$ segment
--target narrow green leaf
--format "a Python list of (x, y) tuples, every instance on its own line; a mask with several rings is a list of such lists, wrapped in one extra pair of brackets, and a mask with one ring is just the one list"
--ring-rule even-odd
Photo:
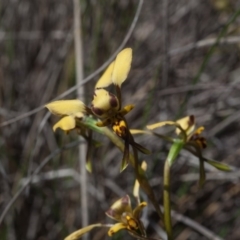
[(169, 152), (167, 159), (168, 163), (169, 161), (170, 168), (171, 166), (174, 162), (176, 158), (182, 149), (184, 145), (184, 142), (182, 140), (178, 139), (176, 139), (172, 145)]
[(211, 159), (203, 158), (204, 162), (205, 161), (219, 170), (224, 171), (231, 171), (233, 170), (229, 165), (219, 162), (216, 161)]
[(199, 159), (199, 184), (202, 189), (203, 184), (204, 185), (206, 177), (205, 172), (204, 164), (204, 160), (203, 159)]
[(149, 154), (151, 153), (149, 150), (139, 144), (135, 142), (131, 144), (141, 152), (148, 155)]

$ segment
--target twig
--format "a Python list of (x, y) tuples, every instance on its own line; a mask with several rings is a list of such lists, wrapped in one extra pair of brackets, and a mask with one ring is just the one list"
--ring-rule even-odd
[(45, 158), (41, 163), (35, 170), (22, 187), (17, 191), (13, 197), (8, 203), (4, 210), (3, 211), (0, 216), (0, 224), (1, 224), (5, 216), (8, 212), (12, 206), (21, 194), (31, 182), (34, 176), (37, 175), (48, 162), (57, 155), (61, 153), (62, 151), (78, 146), (78, 144), (81, 142), (79, 141), (75, 141), (66, 145), (61, 148), (57, 149)]
[[(79, 183), (81, 182), (79, 179), (79, 173), (76, 171), (72, 169), (61, 169), (59, 170), (54, 170), (46, 172), (33, 176), (31, 180), (31, 184), (35, 184), (39, 183), (43, 181), (52, 180), (69, 177), (71, 177), (76, 181)], [(29, 180), (28, 176), (27, 178), (23, 178), (21, 179), (19, 184), (21, 185), (25, 185)]]
[[(48, 112), (41, 121), (38, 127), (37, 134), (34, 146), (32, 151), (31, 152), (28, 165), (28, 178), (31, 174), (33, 165), (33, 160), (36, 155), (38, 151), (41, 140), (40, 139), (40, 135), (47, 120), (51, 114), (52, 113)], [(26, 188), (26, 194), (28, 194), (29, 188)]]
[(238, 111), (236, 112), (225, 119), (214, 127), (208, 132), (208, 137), (213, 137), (218, 133), (223, 130), (233, 122), (235, 121), (239, 121), (240, 115), (240, 111)]
[[(229, 181), (235, 181), (240, 180), (240, 170), (232, 172), (229, 173), (223, 172), (217, 172), (207, 173), (206, 176), (206, 180), (212, 180)], [(179, 177), (181, 181), (185, 182), (188, 181), (197, 181), (199, 178), (199, 174), (197, 173), (187, 173), (189, 174), (184, 174)]]
[(175, 212), (175, 211), (172, 210), (171, 213), (172, 217), (178, 221), (183, 223), (193, 229), (200, 233), (204, 236), (208, 238), (210, 240), (224, 240), (218, 236), (208, 229), (201, 225), (195, 221), (187, 217)]
[[(17, 40), (38, 40), (44, 37), (44, 32), (42, 31), (28, 31), (10, 32), (0, 31), (0, 41)], [(53, 30), (55, 31), (51, 31), (50, 34), (49, 34), (52, 39), (60, 40), (64, 38), (66, 38), (67, 32), (59, 30)]]
[[(75, 64), (76, 72), (76, 85), (80, 85), (82, 82), (84, 74), (83, 73), (83, 61), (82, 42), (81, 19), (81, 8), (80, 1), (78, 0), (73, 0), (74, 14), (74, 38), (75, 52), (76, 66)], [(83, 227), (87, 226), (89, 222), (88, 211), (88, 206), (87, 183), (87, 172), (85, 167), (86, 161), (86, 144), (80, 144), (78, 150), (78, 156), (80, 176), (80, 185), (81, 207), (81, 211), (82, 227)], [(80, 99), (84, 99), (84, 89), (85, 88), (81, 87), (77, 88), (77, 97)], [(87, 234), (83, 236), (84, 240), (88, 240), (88, 236)], [(79, 141), (83, 138), (79, 136)]]
[[(237, 18), (240, 14), (240, 8), (235, 12), (234, 13), (218, 35), (214, 44), (213, 44), (204, 58), (204, 59), (195, 77), (193, 78), (192, 83), (194, 85), (199, 82), (200, 77), (205, 69), (209, 61), (220, 41), (225, 35), (226, 34), (229, 27)], [(191, 92), (189, 92), (186, 96), (178, 111), (177, 116), (177, 117), (182, 114), (182, 112), (186, 106), (188, 100), (191, 94)]]
[[(180, 47), (170, 50), (169, 55), (174, 56), (178, 54), (183, 53), (189, 51), (193, 49), (197, 49), (205, 47), (208, 47), (214, 45), (216, 42), (216, 38), (212, 38), (208, 39), (204, 39), (199, 41), (195, 43), (191, 43), (184, 46)], [(240, 42), (240, 36), (228, 36), (230, 37), (226, 37), (222, 38), (219, 42), (219, 45), (229, 44), (233, 44), (238, 43)]]

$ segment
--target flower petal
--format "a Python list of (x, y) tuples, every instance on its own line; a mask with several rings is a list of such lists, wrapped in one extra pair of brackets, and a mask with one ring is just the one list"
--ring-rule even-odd
[(143, 130), (137, 129), (130, 129), (130, 132), (132, 135), (137, 134), (153, 134), (151, 132)]
[(176, 122), (172, 121), (162, 121), (164, 122), (159, 122), (151, 125), (147, 125), (147, 129), (152, 130), (156, 128), (158, 128), (162, 127), (166, 125), (176, 125), (177, 126)]
[(198, 128), (194, 131), (194, 134), (199, 135), (203, 132), (205, 128), (202, 126)]
[(139, 220), (140, 218), (140, 214), (143, 208), (147, 206), (147, 202), (141, 202), (133, 211), (133, 217)]
[(128, 227), (124, 224), (122, 223), (117, 223), (115, 224), (109, 229), (108, 234), (110, 237), (114, 235), (115, 233), (122, 229), (126, 229)]
[(81, 118), (82, 116), (83, 118), (83, 113), (85, 113), (85, 104), (79, 100), (75, 99), (77, 100), (62, 100), (51, 102), (44, 106), (47, 107), (50, 112), (56, 115), (62, 116), (65, 115), (70, 115)]
[(213, 166), (217, 169), (223, 171), (228, 171), (226, 172), (230, 171), (233, 171), (234, 169), (230, 166), (224, 163), (220, 162), (210, 159), (204, 158), (203, 156), (203, 160), (207, 162), (209, 164)]
[(81, 236), (90, 231), (94, 228), (96, 227), (100, 227), (105, 226), (99, 223), (97, 224), (93, 224), (83, 228), (74, 232), (65, 238), (64, 240), (78, 240)]
[(91, 109), (94, 114), (99, 117), (102, 118), (110, 117), (108, 111), (113, 112), (114, 112), (115, 109), (117, 111), (119, 104), (118, 100), (116, 96), (110, 93), (104, 89), (96, 89), (94, 93), (94, 97), (92, 102), (92, 106)]
[(112, 82), (120, 87), (122, 83), (126, 80), (127, 77), (131, 66), (132, 58), (132, 49), (130, 48), (125, 48), (127, 49), (123, 49), (117, 56), (114, 65), (112, 76)]
[[(195, 127), (195, 117), (192, 115), (185, 117), (176, 121), (176, 123), (178, 123), (181, 127), (182, 129), (186, 131), (186, 135), (189, 136), (193, 131)], [(179, 135), (182, 131), (178, 128), (176, 130), (176, 134)]]
[(98, 81), (95, 87), (95, 89), (99, 88), (103, 88), (108, 87), (111, 83), (112, 85), (112, 74), (114, 66), (114, 62), (112, 62), (108, 67), (102, 76)]
[(132, 211), (130, 197), (127, 195), (123, 197), (115, 202), (106, 213), (107, 216), (117, 221), (121, 222), (121, 217), (124, 212), (128, 213), (132, 213)]
[(61, 128), (62, 130), (67, 131), (74, 129), (76, 125), (76, 122), (73, 116), (68, 116), (64, 117), (53, 126), (53, 128), (54, 132), (55, 132), (57, 128)]
[[(133, 189), (133, 196), (139, 201), (140, 198), (139, 193), (140, 185), (138, 180), (135, 180), (135, 183)], [(147, 169), (147, 165), (146, 161), (143, 161), (141, 165), (141, 169), (142, 168), (145, 173)]]

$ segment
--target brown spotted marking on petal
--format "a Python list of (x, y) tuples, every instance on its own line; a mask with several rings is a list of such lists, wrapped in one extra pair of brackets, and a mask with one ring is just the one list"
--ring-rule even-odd
[(199, 136), (199, 134), (194, 134), (190, 139), (190, 141), (194, 141), (195, 142), (203, 149), (207, 147), (206, 139), (203, 137)]
[(118, 100), (116, 96), (114, 94), (110, 93), (109, 92), (110, 99), (110, 103), (111, 107), (116, 108), (114, 107), (118, 107)]
[(204, 148), (208, 147), (207, 146), (206, 139), (203, 137), (199, 137), (199, 142), (201, 143), (201, 147)]
[(190, 115), (189, 118), (189, 123), (188, 121), (189, 125), (189, 126), (193, 126), (195, 122), (195, 118), (194, 115)]
[(125, 205), (129, 205), (130, 201), (130, 199), (128, 195), (124, 196), (121, 200), (122, 204)]
[(114, 217), (116, 215), (113, 209), (110, 208), (110, 209), (106, 211), (106, 214), (109, 216)]
[(126, 137), (127, 133), (127, 130), (125, 126), (120, 126), (121, 137)]
[(91, 109), (93, 113), (99, 116), (101, 116), (103, 113), (104, 112), (100, 109), (93, 106), (92, 105)]

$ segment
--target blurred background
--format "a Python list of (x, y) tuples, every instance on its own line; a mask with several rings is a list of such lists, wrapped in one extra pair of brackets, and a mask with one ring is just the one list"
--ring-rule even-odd
[[(240, 63), (240, 0), (182, 0), (176, 1), (158, 0), (144, 1), (141, 9), (141, 1), (133, 0), (80, 0), (81, 10), (84, 78), (89, 76), (113, 55), (124, 39), (131, 26), (135, 27), (125, 46), (133, 48), (133, 63), (128, 79), (122, 86), (123, 104), (135, 104), (135, 108), (127, 117), (130, 128), (143, 128), (148, 124), (160, 121), (181, 118), (188, 114), (195, 114), (198, 125), (205, 126), (204, 136), (208, 139), (208, 148), (203, 152), (205, 156), (234, 166), (236, 170), (232, 173), (221, 173), (206, 164), (207, 180), (202, 190), (198, 186), (198, 161), (186, 152), (182, 153), (172, 170), (172, 200), (173, 208), (178, 214), (173, 217), (174, 231), (177, 240), (190, 240), (219, 239), (240, 240), (240, 161)], [(47, 163), (34, 179), (33, 183), (21, 193), (6, 214), (0, 226), (0, 240), (48, 240), (63, 239), (73, 231), (82, 227), (80, 190), (77, 134), (73, 132), (66, 136), (62, 131), (52, 132), (52, 126), (59, 119), (53, 116), (46, 118), (46, 109), (42, 109), (17, 121), (7, 122), (47, 103), (76, 84), (74, 40), (73, 28), (74, 12), (73, 1), (65, 0), (0, 0), (0, 147), (0, 214), (4, 212), (8, 203), (19, 189), (28, 181), (28, 176), (42, 163), (48, 159)], [(93, 172), (87, 176), (87, 193), (89, 224), (112, 222), (105, 217), (105, 212), (115, 200), (127, 194), (131, 196), (134, 179), (133, 169), (129, 167), (124, 172), (119, 173), (122, 153), (111, 144), (107, 138), (94, 133), (94, 139), (101, 142), (101, 146), (92, 150)], [(155, 137), (136, 136), (136, 141), (151, 150), (152, 154), (148, 156), (140, 155), (141, 160), (145, 159), (148, 165), (147, 175), (161, 205), (162, 202), (162, 169), (169, 145)], [(143, 217), (150, 237), (157, 238), (163, 237), (159, 225), (160, 221), (150, 203)], [(98, 74), (83, 86), (85, 102), (90, 106), (95, 83), (102, 74)], [(89, 238), (95, 240), (110, 239), (107, 235), (107, 229), (97, 229), (90, 233)], [(120, 232), (111, 239), (134, 239), (127, 234)], [(200, 234), (198, 230), (201, 226), (209, 230), (208, 234)], [(77, 95), (74, 91), (63, 99), (75, 99)], [(193, 220), (192, 224), (197, 227), (193, 231), (189, 219)], [(64, 151), (58, 150), (65, 146), (69, 148)], [(142, 193), (142, 199), (147, 200), (146, 194)], [(136, 18), (137, 8), (141, 12)]]

